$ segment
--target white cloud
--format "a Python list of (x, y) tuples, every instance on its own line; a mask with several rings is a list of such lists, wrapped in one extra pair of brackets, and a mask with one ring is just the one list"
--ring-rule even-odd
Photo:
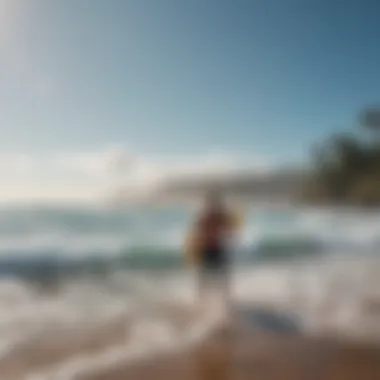
[(153, 190), (164, 181), (174, 177), (224, 176), (242, 169), (247, 168), (258, 171), (268, 170), (271, 166), (270, 161), (237, 154), (225, 152), (215, 152), (182, 156), (177, 155), (157, 156), (142, 156), (128, 151), (119, 147), (112, 147), (106, 149), (83, 152), (64, 152), (47, 155), (32, 155), (12, 153), (0, 155), (0, 200), (84, 200), (101, 199), (111, 192), (124, 187), (137, 194)]

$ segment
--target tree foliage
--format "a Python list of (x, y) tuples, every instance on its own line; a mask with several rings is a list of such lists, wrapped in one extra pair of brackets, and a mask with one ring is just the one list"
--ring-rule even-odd
[(337, 135), (320, 145), (314, 150), (312, 178), (307, 183), (305, 193), (307, 200), (318, 202), (332, 202), (335, 204), (347, 204), (366, 205), (371, 206), (376, 205), (380, 205), (380, 145), (377, 135), (376, 124), (379, 120), (378, 126), (380, 131), (380, 118), (376, 119), (377, 116), (373, 111), (366, 120), (361, 117), (361, 121), (365, 121), (369, 130), (371, 130), (372, 134), (370, 139), (356, 137), (349, 135)]

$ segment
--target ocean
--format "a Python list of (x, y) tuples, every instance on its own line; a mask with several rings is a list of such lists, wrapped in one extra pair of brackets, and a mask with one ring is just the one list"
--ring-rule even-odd
[[(25, 370), (25, 379), (74, 379), (76, 373), (89, 371), (125, 358), (144, 354), (153, 349), (171, 349), (200, 338), (212, 328), (217, 317), (212, 311), (206, 316), (189, 318), (187, 328), (180, 327), (179, 320), (184, 317), (179, 310), (190, 310), (194, 300), (195, 275), (184, 263), (181, 253), (181, 244), (196, 210), (186, 206), (128, 206), (118, 209), (102, 207), (66, 207), (13, 205), (0, 208), (0, 368), (21, 355), (27, 347), (37, 347), (37, 342), (64, 342), (74, 347), (80, 339), (119, 326), (117, 336), (100, 352), (76, 356), (67, 355), (47, 367), (39, 366)], [(292, 317), (302, 332), (312, 334), (333, 334), (350, 339), (380, 340), (380, 217), (378, 213), (339, 209), (322, 209), (253, 205), (244, 208), (245, 224), (240, 237), (231, 247), (233, 262), (232, 292), (235, 304), (284, 313)]]

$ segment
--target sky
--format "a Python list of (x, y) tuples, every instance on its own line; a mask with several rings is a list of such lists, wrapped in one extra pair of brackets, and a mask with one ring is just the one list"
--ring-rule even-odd
[(122, 183), (145, 186), (173, 174), (224, 172), (248, 166), (256, 170), (270, 169), (279, 165), (307, 162), (311, 145), (338, 131), (356, 131), (356, 115), (365, 106), (378, 104), (380, 98), (380, 78), (378, 67), (380, 55), (380, 3), (376, 0), (67, 0), (0, 0), (0, 200), (81, 198), (97, 197)]

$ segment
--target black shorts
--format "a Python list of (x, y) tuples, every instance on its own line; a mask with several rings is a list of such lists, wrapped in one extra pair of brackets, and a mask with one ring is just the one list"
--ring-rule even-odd
[(202, 260), (201, 264), (203, 269), (213, 271), (213, 270), (217, 271), (221, 271), (226, 270), (228, 265), (228, 261), (226, 251), (223, 247), (210, 247), (203, 250), (202, 256)]
[(223, 289), (229, 280), (229, 265), (225, 249), (219, 247), (215, 248), (204, 249), (201, 264), (199, 274), (199, 281), (202, 286), (208, 286), (215, 287), (219, 289)]

